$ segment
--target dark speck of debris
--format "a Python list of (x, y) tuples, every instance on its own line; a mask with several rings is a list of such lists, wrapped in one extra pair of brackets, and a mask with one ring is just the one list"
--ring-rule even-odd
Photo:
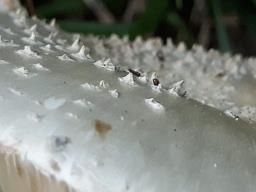
[(128, 111), (126, 110), (123, 111), (126, 113), (128, 113)]
[(61, 170), (59, 165), (55, 160), (51, 160), (50, 163), (51, 168), (55, 171), (57, 172), (61, 172), (59, 171)]
[(163, 62), (165, 60), (163, 52), (160, 50), (158, 51), (157, 51), (156, 55), (159, 60), (159, 61)]
[(158, 84), (160, 83), (158, 79), (154, 78), (153, 80), (153, 84), (156, 86), (160, 85)]
[(225, 76), (225, 72), (223, 71), (224, 72), (220, 72), (215, 75), (216, 78), (221, 78)]
[(100, 137), (104, 138), (108, 132), (112, 129), (111, 125), (104, 122), (100, 120), (95, 120), (95, 122), (94, 127), (96, 131), (100, 136)]
[(103, 44), (104, 47), (107, 48), (111, 48), (110, 44), (108, 42), (104, 41)]
[(141, 75), (140, 72), (136, 71), (132, 69), (128, 69), (129, 72), (138, 77), (142, 76)]
[(235, 115), (234, 117), (236, 121), (239, 120), (239, 116)]
[(52, 151), (58, 152), (63, 151), (66, 147), (67, 145), (71, 143), (71, 139), (69, 137), (65, 136), (52, 136), (50, 139), (50, 147)]
[(179, 96), (182, 97), (186, 97), (187, 91), (183, 91), (182, 93), (179, 93)]
[(175, 133), (177, 130), (178, 129), (174, 129)]

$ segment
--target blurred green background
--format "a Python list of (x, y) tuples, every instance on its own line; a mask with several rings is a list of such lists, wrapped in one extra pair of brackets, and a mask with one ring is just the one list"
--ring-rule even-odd
[(241, 53), (246, 56), (256, 55), (256, 0), (161, 0), (23, 0), (23, 4), (27, 7), (31, 15), (35, 14), (39, 17), (50, 19), (55, 17), (58, 24), (65, 30), (73, 32), (78, 32), (86, 34), (95, 34), (103, 36), (108, 36), (113, 33), (119, 34), (120, 36), (129, 35), (131, 40), (140, 35), (146, 38), (155, 36), (160, 37), (165, 41), (167, 37), (171, 37), (175, 43), (184, 41), (189, 48), (195, 43), (203, 45), (206, 49), (213, 48), (221, 50), (222, 52)]

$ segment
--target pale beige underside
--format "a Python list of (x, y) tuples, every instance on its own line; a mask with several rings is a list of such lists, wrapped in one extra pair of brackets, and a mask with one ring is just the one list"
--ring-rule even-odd
[(66, 183), (57, 181), (54, 176), (47, 176), (39, 172), (39, 170), (35, 168), (32, 164), (22, 160), (20, 156), (15, 150), (5, 146), (0, 145), (0, 192), (68, 192), (72, 191), (67, 185)]

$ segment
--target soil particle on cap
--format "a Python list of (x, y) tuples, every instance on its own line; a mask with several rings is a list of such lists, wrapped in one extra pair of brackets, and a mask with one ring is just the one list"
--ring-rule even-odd
[(102, 121), (97, 119), (96, 121), (95, 119), (94, 126), (94, 127), (96, 131), (100, 136), (102, 138), (104, 138), (108, 132), (112, 129), (111, 125)]

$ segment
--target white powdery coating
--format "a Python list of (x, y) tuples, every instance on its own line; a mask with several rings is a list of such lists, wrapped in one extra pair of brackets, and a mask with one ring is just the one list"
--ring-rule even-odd
[(16, 53), (22, 56), (30, 58), (34, 58), (38, 59), (42, 57), (40, 56), (35, 52), (31, 50), (30, 46), (25, 46), (24, 49), (16, 51)]
[(59, 98), (51, 97), (47, 99), (43, 102), (43, 104), (46, 109), (53, 110), (58, 108), (62, 106), (66, 103), (66, 100), (62, 98)]
[(9, 62), (4, 60), (0, 60), (0, 65), (4, 65), (11, 64)]
[(184, 96), (185, 92), (186, 93), (183, 89), (183, 87), (184, 81), (182, 80), (177, 82), (172, 85), (172, 89), (171, 87), (168, 91), (169, 95), (170, 94), (177, 96)]
[(67, 112), (66, 115), (70, 118), (75, 119), (79, 119), (77, 115), (73, 113), (69, 112)]
[(69, 61), (73, 62), (76, 60), (74, 60), (67, 55), (68, 54), (64, 54), (60, 56), (57, 57), (61, 60), (64, 61)]
[(101, 88), (99, 86), (88, 83), (83, 83), (85, 84), (81, 84), (81, 87), (87, 90), (94, 91), (98, 91), (96, 92), (101, 91)]
[(78, 100), (74, 100), (73, 103), (76, 105), (83, 107), (89, 107), (93, 106), (93, 103), (89, 101), (88, 101), (85, 99), (76, 99)]
[(13, 40), (10, 41), (5, 39), (2, 39), (2, 37), (0, 34), (0, 46), (5, 47), (17, 47), (18, 45), (13, 42)]
[(26, 17), (25, 15), (21, 15), (21, 16), (14, 19), (14, 23), (18, 26), (22, 27), (26, 26), (27, 22)]
[(14, 94), (18, 96), (23, 96), (24, 94), (24, 93), (16, 89), (12, 88), (8, 88), (9, 91)]
[(162, 87), (163, 86), (159, 83), (158, 85), (153, 85), (155, 84), (151, 85), (152, 90), (156, 92), (161, 93)]
[(50, 71), (50, 70), (39, 63), (35, 63), (37, 64), (32, 64), (34, 68), (40, 71)]
[(36, 37), (34, 32), (33, 31), (29, 37), (24, 37), (21, 39), (25, 42), (29, 44), (34, 45), (38, 44), (38, 45), (43, 43), (40, 42), (35, 40), (37, 39), (34, 37)]
[(241, 108), (241, 112), (240, 116), (246, 118), (246, 117), (250, 117), (252, 119), (250, 120), (256, 121), (256, 107), (254, 106), (244, 106)]
[(153, 98), (148, 98), (150, 99), (145, 99), (145, 104), (155, 112), (160, 113), (164, 112), (165, 110), (164, 106), (158, 102)]
[(133, 74), (132, 73), (128, 73), (126, 76), (118, 78), (119, 82), (123, 85), (133, 87), (137, 87), (137, 85), (134, 80)]
[(45, 26), (49, 31), (53, 31), (57, 30), (56, 25), (56, 19), (54, 18), (52, 19), (51, 20), (48, 24), (45, 25)]
[(225, 110), (224, 113), (228, 116), (236, 120), (238, 120), (238, 116), (234, 114), (235, 113), (230, 110)]
[(109, 90), (109, 94), (110, 93), (112, 97), (117, 98), (119, 97), (119, 92), (115, 89), (113, 90)]
[(19, 76), (26, 78), (30, 78), (34, 76), (36, 76), (36, 74), (35, 73), (31, 73), (24, 67), (17, 67), (13, 69), (13, 72)]
[(57, 39), (57, 43), (59, 43), (59, 44), (64, 46), (67, 42), (67, 39), (63, 39), (59, 38), (61, 39)]
[(40, 122), (43, 118), (44, 116), (43, 115), (35, 114), (28, 114), (27, 117), (33, 121), (36, 122)]
[[(169, 129), (168, 132), (165, 132), (165, 130), (161, 128), (164, 128), (164, 126), (172, 124), (173, 122), (175, 129), (177, 125), (177, 129), (180, 125), (176, 123), (176, 116), (178, 120), (180, 115), (178, 114), (174, 116), (172, 112), (176, 111), (176, 105), (173, 110), (170, 108), (168, 103), (165, 104), (160, 96), (158, 101), (155, 103), (155, 100), (149, 97), (155, 97), (150, 95), (150, 89), (148, 89), (145, 95), (142, 95), (141, 92), (138, 93), (140, 100), (138, 103), (138, 100), (130, 101), (123, 103), (123, 98), (117, 99), (115, 101), (118, 102), (117, 107), (121, 107), (119, 111), (114, 108), (110, 112), (112, 114), (113, 113), (112, 118), (110, 114), (108, 117), (104, 117), (104, 120), (106, 120), (106, 123), (110, 123), (113, 124), (113, 127), (121, 127), (115, 124), (116, 122), (112, 120), (114, 115), (114, 120), (120, 116), (120, 121), (117, 122), (124, 126), (124, 128), (127, 126), (137, 126), (143, 129), (146, 128), (147, 130), (151, 130), (148, 132), (149, 134), (154, 133), (153, 131), (158, 131), (151, 135), (152, 137), (148, 137), (150, 140), (147, 139), (145, 143), (142, 139), (144, 136), (139, 138), (139, 143), (141, 146), (137, 147), (137, 142), (133, 142), (134, 139), (130, 140), (130, 134), (125, 133), (124, 137), (120, 137), (119, 132), (118, 132), (117, 136), (122, 139), (120, 142), (122, 145), (114, 145), (117, 146), (130, 146), (132, 141), (132, 146), (127, 148), (127, 157), (133, 157), (135, 153), (136, 157), (134, 161), (134, 158), (126, 158), (125, 164), (128, 162), (128, 164), (125, 167), (132, 168), (130, 170), (139, 170), (138, 173), (142, 173), (137, 175), (137, 171), (134, 178), (143, 178), (135, 181), (129, 179), (131, 175), (128, 175), (126, 170), (124, 172), (122, 168), (123, 166), (122, 161), (121, 164), (121, 172), (119, 168), (120, 166), (118, 162), (120, 162), (120, 156), (118, 155), (118, 158), (114, 155), (116, 150), (114, 149), (114, 154), (112, 148), (110, 148), (111, 151), (107, 151), (106, 154), (110, 152), (111, 160), (108, 161), (108, 158), (101, 158), (101, 154), (104, 154), (104, 151), (100, 154), (100, 156), (97, 155), (97, 152), (94, 151), (101, 151), (99, 150), (102, 146), (101, 142), (99, 147), (97, 147), (98, 140), (92, 140), (94, 136), (98, 136), (94, 134), (93, 129), (90, 129), (88, 134), (86, 132), (87, 127), (84, 129), (85, 125), (84, 120), (82, 125), (82, 143), (86, 136), (86, 141), (89, 138), (93, 141), (92, 145), (90, 143), (86, 143), (87, 145), (83, 144), (85, 147), (81, 148), (81, 144), (76, 145), (76, 141), (81, 140), (78, 136), (80, 135), (81, 132), (75, 132), (77, 129), (74, 129), (74, 135), (72, 134), (69, 135), (74, 142), (74, 147), (72, 146), (70, 151), (64, 151), (66, 159), (66, 162), (59, 160), (55, 162), (59, 163), (61, 171), (54, 174), (57, 178), (67, 182), (71, 186), (77, 187), (78, 191), (136, 191), (144, 187), (145, 191), (154, 191), (156, 188), (159, 188), (160, 185), (163, 186), (165, 183), (151, 182), (154, 181), (154, 178), (161, 178), (162, 173), (158, 174), (155, 170), (159, 167), (159, 162), (164, 165), (161, 166), (165, 168), (164, 162), (167, 160), (168, 165), (171, 165), (170, 168), (172, 168), (172, 163), (170, 162), (172, 159), (170, 159), (168, 154), (171, 150), (173, 157), (179, 157), (175, 159), (174, 165), (176, 162), (182, 162), (179, 155), (181, 154), (183, 158), (183, 146), (188, 144), (188, 147), (192, 143), (190, 139), (181, 139), (182, 144), (182, 151), (181, 148), (176, 146), (179, 146), (176, 141), (179, 142), (180, 138), (178, 140), (175, 140), (176, 132), (172, 138), (165, 138), (170, 135), (174, 134), (169, 134)], [(62, 134), (69, 134), (68, 129), (70, 129), (68, 125), (62, 124), (63, 117), (65, 121), (74, 123), (75, 125), (80, 125), (79, 119), (77, 122), (75, 119), (71, 119), (73, 116), (72, 114), (66, 114), (66, 111), (59, 110), (57, 111), (47, 111), (51, 113), (43, 113), (49, 115), (49, 117), (53, 117), (53, 120), (49, 121), (50, 123), (46, 125), (43, 125), (45, 122), (48, 122), (48, 118), (45, 119), (46, 120), (38, 125), (40, 126), (43, 125), (44, 128), (42, 133), (51, 134), (54, 132), (55, 126), (56, 124), (60, 124), (59, 133), (61, 131)], [(33, 156), (29, 158), (33, 160), (30, 162), (40, 165), (42, 168), (41, 170), (51, 171), (51, 168), (48, 167), (48, 161), (51, 160), (50, 158), (55, 157), (55, 154), (49, 156), (50, 153), (39, 147), (42, 146), (41, 143), (37, 144), (33, 138), (32, 142), (26, 142), (26, 139), (29, 140), (30, 137), (25, 137), (24, 143), (28, 146), (28, 150), (26, 152), (28, 152), (28, 156)], [(144, 46), (143, 41), (141, 46), (146, 48), (141, 48), (143, 50), (137, 49), (138, 51), (135, 50), (136, 53), (139, 53), (138, 57), (141, 59), (141, 56), (144, 55), (143, 49), (148, 50), (147, 61), (153, 61), (156, 66), (158, 65), (155, 63), (155, 60), (152, 60), (152, 55), (154, 55), (155, 50), (158, 46), (153, 44), (147, 44)], [(130, 107), (127, 106), (127, 104), (131, 103), (131, 108), (139, 112), (137, 114), (141, 115), (140, 118), (147, 121), (147, 124), (143, 125), (138, 123), (139, 122), (138, 116), (133, 117), (132, 115), (129, 115), (129, 113), (124, 114), (125, 116), (121, 116), (123, 113), (120, 112), (127, 107), (130, 112)], [(81, 105), (77, 104), (77, 106), (67, 106), (68, 109), (72, 109), (75, 108), (79, 112), (77, 113), (82, 120), (85, 118), (86, 120), (91, 120), (90, 115), (82, 115), (84, 111), (86, 111), (86, 108), (80, 108)], [(70, 159), (74, 158), (74, 165), (79, 165), (81, 163), (81, 172), (83, 173), (80, 175), (73, 174), (73, 172), (68, 172), (70, 169), (69, 163), (72, 161)], [(108, 81), (111, 84), (111, 87), (108, 87), (106, 91), (108, 95), (106, 98), (106, 102), (108, 102), (110, 97), (108, 92), (110, 88), (113, 89), (112, 85), (115, 85), (117, 79), (116, 79), (116, 75), (112, 76), (108, 78), (107, 76), (108, 74), (104, 74), (107, 77)], [(60, 71), (68, 72), (68, 73), (73, 71), (67, 71), (61, 67), (66, 67), (57, 65), (64, 62), (59, 61), (56, 56), (53, 59), (57, 63), (56, 66), (50, 65), (51, 69), (58, 71), (58, 68)], [(109, 146), (109, 144), (112, 144), (113, 138), (115, 138), (116, 132), (114, 128), (109, 135), (110, 139), (108, 139), (108, 135), (104, 141), (104, 146)], [(82, 88), (77, 86), (77, 82), (83, 83), (88, 82), (87, 77), (82, 78), (77, 81), (78, 79), (76, 78), (68, 82), (70, 82), (70, 85), (76, 85), (75, 88)], [(69, 80), (65, 78), (65, 75), (63, 72), (61, 75), (63, 75), (63, 80), (62, 77), (52, 78), (54, 74), (43, 75), (42, 81), (44, 77), (50, 77), (49, 80), (57, 79), (61, 80), (61, 82)], [(140, 66), (142, 67), (148, 63), (142, 63), (134, 57), (129, 56), (129, 59), (132, 62), (137, 65), (135, 67)], [(101, 183), (107, 186), (101, 190), (94, 189), (88, 189), (88, 186), (91, 185), (99, 185)], [(145, 162), (147, 164), (148, 159), (154, 158), (159, 155), (161, 158), (154, 161), (154, 164), (149, 163), (150, 165), (148, 167), (145, 167)], [(66, 86), (63, 86), (63, 90), (67, 90), (61, 93), (62, 95), (66, 94), (67, 98), (70, 98), (71, 96), (69, 91), (71, 90)], [(167, 113), (155, 115), (155, 112), (162, 111), (158, 109), (161, 108), (161, 104), (164, 104), (164, 111), (166, 109)], [(165, 118), (163, 118), (163, 121), (159, 122), (159, 126), (156, 126), (154, 123), (151, 124), (150, 122), (156, 122), (166, 116), (167, 119), (170, 117), (170, 120), (168, 124), (167, 121), (164, 120)], [(93, 83), (103, 90), (102, 87), (104, 87), (104, 83), (102, 83), (102, 87), (99, 86), (99, 82), (95, 82), (95, 79), (100, 80), (99, 77), (95, 77), (95, 79), (90, 79)], [(131, 91), (127, 88), (127, 90), (120, 88), (117, 89), (121, 91), (122, 97), (127, 96), (127, 92)], [(171, 82), (176, 82), (178, 79), (185, 79), (187, 82), (190, 83), (190, 81), (186, 78), (178, 76), (172, 79)], [(120, 63), (124, 60), (125, 54), (120, 54), (118, 52), (113, 52), (117, 56), (121, 58)], [(165, 83), (169, 83), (164, 81), (164, 79), (161, 79), (161, 73), (159, 73), (160, 82), (163, 84), (163, 89), (165, 89), (166, 85), (170, 85)], [(39, 108), (45, 110), (42, 106), (34, 106), (33, 104), (30, 109), (35, 112)], [(213, 167), (213, 163), (218, 163), (222, 161), (218, 161), (218, 159), (214, 159), (214, 161), (208, 162), (211, 169)], [(16, 99), (18, 102), (29, 97), (19, 98), (12, 95), (15, 101), (14, 104), (16, 104)], [(36, 134), (36, 136), (41, 136), (37, 134), (37, 131), (33, 130), (34, 126), (26, 126), (27, 128), (33, 128), (31, 133), (33, 137), (33, 134)], [(165, 174), (164, 171), (160, 169), (159, 173), (163, 171), (163, 175), (165, 178), (169, 178), (170, 174), (168, 171)], [(52, 96), (61, 94), (57, 89), (55, 94), (51, 92), (47, 93), (48, 96), (45, 97), (49, 97), (49, 94)], [(110, 54), (106, 53), (104, 57), (100, 57), (103, 58), (107, 56), (113, 58), (113, 62), (118, 62), (116, 58), (114, 58)], [(99, 115), (102, 115), (101, 112), (98, 112), (98, 108), (96, 108), (95, 112), (96, 114), (91, 116), (98, 117)], [(26, 92), (27, 96), (32, 96), (32, 94), (36, 94), (36, 88), (34, 93), (31, 89), (28, 93)], [(96, 177), (97, 180), (90, 180), (90, 178), (86, 176), (91, 174)], [(193, 127), (189, 129), (192, 130), (196, 129), (198, 127), (202, 124), (200, 122), (201, 119), (194, 122), (199, 122), (199, 126)], [(175, 74), (174, 71), (163, 68), (163, 71)], [(129, 98), (133, 98), (134, 95), (136, 96), (136, 91), (134, 91), (129, 95)], [(133, 75), (135, 82), (138, 82), (140, 77), (137, 77), (136, 74)], [(149, 145), (150, 150), (143, 150), (142, 156), (140, 152), (143, 146), (143, 149), (146, 147), (148, 148)], [(188, 70), (181, 68), (180, 73), (182, 72), (182, 74), (191, 70)], [(36, 137), (36, 141), (45, 141), (44, 138)], [(178, 55), (179, 56), (178, 60), (183, 60), (186, 57), (182, 55)], [(95, 165), (99, 167), (91, 167), (90, 162), (96, 162)], [(171, 60), (165, 55), (165, 58), (168, 64), (173, 63), (169, 62)], [(185, 188), (181, 180), (181, 185), (178, 185), (182, 187), (179, 187), (180, 190), (183, 186), (184, 190), (190, 190)], [(34, 99), (42, 101), (42, 97), (33, 97), (32, 99)], [(87, 97), (89, 91), (83, 92), (84, 97)], [(95, 102), (95, 106), (99, 104), (98, 102), (91, 98), (93, 102)], [(192, 110), (196, 108), (190, 108), (187, 110), (188, 114)], [(56, 54), (53, 55), (61, 55), (63, 52), (59, 53), (56, 49)], [(3, 66), (2, 69), (9, 69), (9, 66)], [(195, 134), (179, 134), (179, 130), (178, 133), (179, 135), (195, 135)], [(39, 86), (38, 89), (40, 89), (40, 83), (35, 82), (36, 85)], [(93, 97), (95, 95), (98, 98), (98, 94), (95, 94), (95, 92), (92, 92)], [(144, 103), (145, 98), (150, 98), (146, 103)], [(163, 151), (162, 144), (168, 143), (168, 145), (164, 145), (164, 151)], [(136, 132), (127, 132), (132, 133), (133, 139)], [(145, 70), (148, 74), (153, 73), (151, 71)], [(77, 153), (80, 148), (82, 149), (82, 153)], [(182, 123), (181, 126), (183, 128), (187, 126), (187, 124), (184, 125)], [(48, 57), (45, 57), (45, 53), (42, 53), (42, 56), (47, 59)], [(92, 43), (93, 47), (97, 45), (97, 43)], [(87, 74), (91, 72), (89, 68), (83, 70), (89, 70)], [(128, 131), (136, 131), (136, 129), (130, 129)], [(253, 162), (253, 159), (249, 159), (248, 162)], [(146, 173), (143, 170), (149, 170), (149, 173)], [(152, 85), (152, 81), (146, 81)], [(100, 99), (104, 100), (100, 93)], [(127, 142), (121, 143), (127, 138)], [(151, 88), (149, 86), (142, 86), (142, 87)], [(121, 185), (125, 186), (126, 188), (119, 187)], [(206, 78), (200, 78), (200, 80), (205, 80)], [(21, 126), (18, 124), (17, 128), (21, 128)], [(176, 183), (179, 179), (174, 181), (175, 186)], [(95, 67), (92, 67), (94, 74)], [(157, 103), (160, 102), (160, 107), (157, 105)], [(154, 186), (155, 184), (159, 184), (158, 187)], [(193, 115), (197, 115), (196, 110)], [(152, 117), (152, 119), (147, 119), (147, 117)], [(46, 63), (44, 62), (42, 64), (45, 64), (47, 66), (47, 60)], [(20, 145), (17, 146), (18, 152)], [(114, 44), (110, 44), (114, 46), (119, 47)], [(184, 143), (183, 141), (188, 141), (188, 143)], [(109, 149), (108, 147), (105, 148), (102, 150)], [(215, 153), (213, 153), (213, 157), (215, 158)], [(240, 175), (238, 171), (238, 174), (233, 174), (233, 175)], [(185, 175), (179, 175), (180, 178)], [(78, 94), (79, 96), (81, 90), (80, 89)], [(122, 156), (123, 150), (121, 149), (121, 153)], [(55, 85), (53, 83), (48, 86)], [(154, 137), (155, 139), (153, 140), (150, 138)], [(165, 156), (167, 148), (167, 156)], [(174, 186), (168, 186), (169, 187), (174, 188)], [(153, 70), (157, 71), (156, 67)], [(146, 118), (143, 118), (144, 113)], [(118, 49), (122, 49), (123, 46), (120, 46), (121, 48)], [(155, 127), (160, 128), (156, 130)], [(175, 140), (174, 144), (169, 142), (173, 142)], [(96, 150), (93, 145), (95, 144)], [(202, 63), (208, 63), (207, 61)], [(34, 60), (33, 63), (37, 63)], [(141, 83), (138, 83), (138, 87)], [(190, 85), (186, 87), (190, 88)], [(171, 118), (175, 118), (174, 121)], [(17, 130), (23, 130), (23, 129), (17, 129)], [(247, 148), (241, 148), (246, 150)], [(43, 161), (47, 161), (45, 164)], [(185, 162), (185, 168), (187, 163)], [(142, 172), (140, 168), (143, 168)], [(191, 186), (187, 187), (191, 189)], [(187, 105), (189, 108), (190, 104)], [(52, 81), (57, 83), (57, 81)], [(26, 108), (22, 109), (24, 111)], [(153, 129), (148, 129), (148, 127)], [(17, 134), (20, 138), (21, 136)], [(190, 152), (192, 148), (189, 149)], [(211, 156), (208, 157), (212, 159)], [(115, 100), (112, 98), (112, 101)], [(60, 114), (60, 117), (57, 115)], [(154, 152), (157, 149), (156, 153)], [(107, 160), (105, 163), (104, 160)], [(68, 162), (68, 165), (65, 163)], [(214, 175), (216, 172), (213, 172)], [(25, 81), (23, 81), (25, 85)], [(25, 91), (27, 87), (25, 87)], [(183, 122), (182, 117), (181, 120)], [(191, 118), (193, 122), (193, 118)], [(160, 135), (158, 136), (158, 132)], [(186, 152), (184, 151), (184, 155)], [(97, 159), (98, 156), (100, 158)], [(182, 171), (178, 171), (184, 173)], [(31, 123), (30, 121), (27, 122)], [(117, 142), (113, 143), (116, 144)], [(249, 171), (250, 167), (248, 168)], [(83, 62), (80, 63), (83, 64)], [(22, 88), (22, 85), (20, 86)], [(210, 95), (210, 93), (207, 94)], [(102, 110), (104, 112), (104, 109)], [(142, 110), (142, 112), (139, 111)], [(219, 118), (216, 116), (216, 118)], [(231, 119), (228, 120), (231, 121)], [(90, 133), (93, 132), (93, 134)], [(216, 143), (213, 143), (215, 145)], [(92, 155), (90, 154), (92, 152)], [(208, 164), (206, 165), (208, 167)], [(168, 189), (165, 190), (168, 191)]]
[(104, 69), (111, 72), (115, 71), (115, 67), (113, 63), (112, 63), (110, 59), (105, 59), (107, 60), (102, 59), (104, 60), (99, 60), (95, 62), (94, 63), (94, 64), (96, 67)]
[(83, 45), (79, 51), (79, 52), (71, 54), (72, 56), (79, 60), (84, 60), (88, 59), (85, 53), (86, 50), (88, 53), (88, 48), (87, 48)]
[(1, 26), (0, 25), (0, 29), (4, 31), (6, 33), (10, 35), (17, 35), (17, 34), (13, 32), (10, 28), (5, 28)]
[(25, 33), (29, 34), (33, 33), (37, 34), (37, 24), (35, 24), (29, 28), (24, 30)]
[(44, 42), (45, 41), (48, 43), (54, 43), (53, 40), (54, 35), (55, 37), (55, 33), (51, 32), (48, 36), (44, 38)]
[(159, 78), (156, 73), (157, 72), (153, 72), (150, 78), (150, 80), (152, 83), (154, 79), (158, 79)]
[(110, 86), (108, 83), (103, 80), (102, 79), (99, 83), (99, 87), (105, 89), (109, 88)]
[[(52, 50), (52, 46), (49, 44), (46, 45), (39, 48), (44, 51), (53, 53), (55, 51)], [(46, 54), (48, 54), (47, 52)]]
[(136, 78), (142, 83), (145, 84), (147, 83), (147, 76), (145, 74), (141, 74), (141, 76)]
[(67, 48), (68, 50), (73, 51), (77, 51), (79, 49), (80, 45), (79, 44), (80, 38), (78, 38), (80, 37), (76, 38), (72, 44), (73, 45), (71, 45), (68, 47)]
[(102, 80), (98, 82), (98, 85), (90, 84), (92, 83), (87, 83), (81, 84), (81, 87), (87, 90), (93, 91), (97, 91), (98, 92), (104, 90), (102, 89), (106, 89), (110, 87), (110, 85), (106, 82), (103, 80)]

